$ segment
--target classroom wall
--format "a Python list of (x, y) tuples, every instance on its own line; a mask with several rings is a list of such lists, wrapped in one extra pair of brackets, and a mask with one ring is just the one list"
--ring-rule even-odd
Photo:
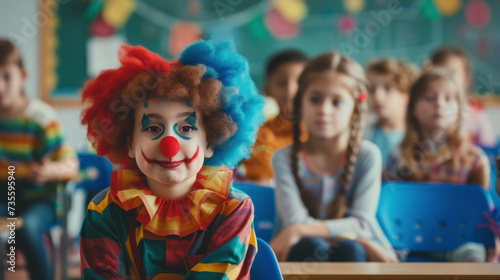
[[(0, 0), (0, 36), (20, 36), (24, 39), (22, 44), (19, 45), (29, 73), (28, 80), (26, 86), (26, 94), (30, 97), (35, 98), (39, 97), (39, 59), (40, 55), (38, 46), (39, 42), (39, 27), (33, 24), (38, 13), (39, 4), (39, 0)], [(79, 150), (86, 147), (86, 143), (85, 131), (79, 123), (79, 108), (56, 108), (69, 141)], [(491, 121), (500, 119), (500, 107), (489, 107), (487, 111)], [(494, 125), (495, 133), (500, 136), (500, 125)]]
[[(18, 44), (23, 56), (24, 62), (28, 71), (28, 77), (25, 89), (26, 95), (32, 98), (39, 98), (39, 59), (40, 55), (39, 44), (39, 34), (40, 26), (32, 23), (36, 21), (36, 16), (39, 15), (39, 4), (40, 0), (0, 0), (0, 37), (14, 37), (21, 38), (23, 43)], [(79, 109), (71, 108), (56, 108), (62, 123), (63, 128), (69, 142), (78, 148), (85, 147), (87, 142), (85, 135), (85, 131), (79, 123)]]

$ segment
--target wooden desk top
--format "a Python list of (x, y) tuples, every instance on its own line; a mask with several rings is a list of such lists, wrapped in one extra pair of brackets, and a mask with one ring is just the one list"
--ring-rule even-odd
[(321, 263), (293, 262), (280, 262), (279, 265), (283, 276), (285, 280), (300, 280), (347, 279), (382, 279), (386, 280), (397, 279), (433, 279), (448, 280), (469, 279), (473, 280), (488, 279), (500, 279), (500, 263), (397, 263), (393, 264), (389, 263)]

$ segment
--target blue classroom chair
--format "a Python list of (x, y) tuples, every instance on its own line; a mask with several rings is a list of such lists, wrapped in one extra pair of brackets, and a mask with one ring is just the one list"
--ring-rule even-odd
[(486, 216), (491, 215), (490, 210), (491, 200), (487, 192), (481, 187), (474, 185), (440, 184), (431, 183), (399, 182), (393, 182), (383, 183), (377, 217), (388, 239), (395, 249), (406, 249), (412, 252), (439, 252), (452, 250), (467, 242), (474, 242), (481, 243), (488, 247), (493, 247), (495, 243), (495, 235), (490, 229), (482, 226), (490, 223)]
[(274, 253), (271, 248), (266, 242), (259, 238), (257, 238), (257, 242), (258, 250), (251, 268), (250, 275), (251, 280), (283, 280), (279, 266), (278, 262)]
[(80, 164), (80, 170), (86, 173), (90, 173), (97, 170), (96, 176), (92, 177), (89, 176), (77, 184), (77, 188), (82, 188), (90, 192), (97, 194), (102, 190), (110, 186), (111, 182), (112, 164), (105, 158), (94, 154), (88, 153), (79, 153), (78, 157)]
[(275, 211), (274, 189), (270, 187), (263, 186), (250, 184), (234, 183), (233, 186), (249, 195), (254, 205), (254, 224), (256, 235), (260, 238), (266, 242), (270, 242), (273, 234), (275, 223), (276, 209)]

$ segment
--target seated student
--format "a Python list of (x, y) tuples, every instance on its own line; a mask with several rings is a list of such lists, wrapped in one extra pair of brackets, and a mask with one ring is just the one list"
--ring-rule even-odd
[[(435, 69), (422, 75), (411, 88), (406, 120), (406, 134), (399, 148), (391, 156), (384, 171), (384, 180), (390, 180), (428, 182), (470, 183), (479, 185), (488, 189), (490, 177), (490, 167), (488, 159), (482, 150), (471, 143), (465, 132), (464, 125), (465, 92), (449, 72), (444, 69)], [(487, 257), (483, 244), (467, 243), (456, 250), (435, 257), (447, 261), (463, 261), (484, 262)], [(489, 248), (488, 259), (492, 259), (494, 255), (494, 248)]]
[[(361, 141), (363, 120), (367, 109), (366, 79), (362, 67), (354, 61), (342, 55), (333, 52), (323, 54), (310, 61), (299, 78), (299, 87), (294, 102), (294, 116), (293, 121), (294, 143), (277, 151), (272, 157), (272, 165), (276, 178), (276, 198), (277, 214), (276, 235), (270, 244), (279, 261), (311, 261), (322, 262), (334, 261), (357, 262), (372, 261), (395, 262), (396, 257), (376, 218), (376, 214), (381, 184), (381, 156), (378, 148), (370, 141)], [(309, 138), (303, 143), (300, 139), (300, 122), (304, 122)]]
[(446, 46), (438, 49), (431, 55), (429, 67), (442, 67), (447, 69), (453, 73), (454, 78), (456, 78), (458, 82), (466, 91), (468, 101), (466, 109), (466, 127), (473, 143), (486, 147), (496, 147), (497, 141), (493, 128), (481, 100), (477, 98), (471, 88), (471, 81), (473, 77), (472, 64), (466, 52), (459, 47), (450, 47)]
[[(80, 248), (82, 264), (82, 279), (249, 279), (250, 268), (257, 250), (255, 233), (253, 227), (253, 204), (247, 195), (232, 187), (232, 171), (222, 165), (233, 166), (248, 155), (263, 117), (262, 111), (264, 100), (258, 93), (249, 75), (247, 61), (234, 51), (234, 46), (225, 42), (200, 41), (187, 47), (181, 55), (179, 61), (169, 62), (142, 47), (123, 46), (120, 55), (121, 67), (104, 71), (95, 79), (87, 83), (83, 91), (83, 102), (88, 105), (82, 113), (82, 124), (86, 125), (89, 140), (93, 143), (99, 156), (108, 156), (112, 162), (122, 165), (125, 169), (113, 172), (111, 186), (96, 196), (88, 208), (81, 232)], [(115, 107), (111, 105), (117, 100), (123, 100)], [(125, 105), (132, 100), (134, 105)]]
[(416, 66), (409, 63), (392, 59), (379, 59), (369, 63), (367, 67), (367, 77), (370, 83), (369, 94), (369, 104), (376, 117), (376, 121), (372, 124), (368, 125), (364, 134), (364, 138), (373, 142), (379, 147), (382, 153), (382, 165), (386, 163), (387, 159), (394, 148), (399, 145), (403, 138), (405, 130), (405, 123), (406, 107), (409, 97), (409, 90), (411, 86), (418, 77), (419, 72)]
[[(65, 141), (60, 121), (55, 110), (45, 103), (39, 100), (27, 98), (23, 90), (27, 75), (20, 53), (16, 46), (8, 40), (0, 38), (0, 162), (1, 176), (5, 193), (0, 196), (0, 216), (7, 216), (7, 206), (14, 208), (16, 217), (22, 217), (24, 222), (22, 228), (16, 231), (16, 244), (23, 252), (27, 260), (27, 267), (31, 279), (54, 279), (47, 257), (47, 251), (44, 245), (42, 233), (47, 231), (49, 226), (56, 221), (56, 192), (63, 182), (77, 177), (78, 171), (78, 162), (71, 147)], [(14, 192), (16, 196), (7, 196), (7, 184), (9, 180), (9, 192)], [(9, 175), (16, 179), (8, 180)]]
[(273, 98), (277, 101), (279, 108), (279, 116), (268, 121), (260, 128), (256, 142), (254, 146), (252, 156), (246, 161), (242, 163), (238, 169), (238, 173), (248, 179), (267, 186), (274, 176), (271, 165), (271, 155), (278, 149), (291, 144), (293, 141), (293, 135), (291, 121), (291, 115), (293, 111), (293, 106), (292, 102), (298, 87), (297, 80), (304, 66), (307, 61), (307, 57), (301, 52), (296, 50), (285, 50), (274, 55), (268, 62), (266, 68), (266, 79), (264, 89), (265, 94)]

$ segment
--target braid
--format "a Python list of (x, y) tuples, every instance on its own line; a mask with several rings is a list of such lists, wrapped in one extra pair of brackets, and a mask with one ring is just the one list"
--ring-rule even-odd
[(297, 185), (303, 202), (312, 217), (318, 217), (318, 210), (317, 203), (313, 196), (308, 192), (304, 188), (300, 179), (298, 168), (298, 159), (299, 153), (301, 149), (301, 143), (300, 138), (301, 134), (300, 123), (301, 109), (300, 102), (300, 98), (294, 98), (294, 107), (293, 130), (293, 141), (291, 155), (290, 154), (291, 162), (291, 167), (294, 178)]
[(342, 218), (345, 214), (347, 206), (346, 199), (346, 193), (352, 181), (354, 166), (362, 132), (362, 123), (367, 107), (366, 102), (356, 100), (362, 92), (366, 92), (366, 87), (367, 83), (364, 74), (363, 68), (354, 61), (338, 53), (330, 52), (321, 55), (310, 61), (306, 66), (299, 78), (299, 87), (294, 100), (293, 137), (294, 141), (292, 147), (292, 151), (290, 156), (292, 172), (300, 193), (302, 201), (312, 217), (318, 218), (319, 214), (319, 202), (315, 199), (311, 193), (306, 191), (301, 181), (299, 174), (299, 153), (302, 148), (301, 141), (301, 131), (300, 127), (302, 104), (302, 100), (306, 90), (309, 85), (314, 79), (314, 74), (326, 71), (333, 71), (344, 74), (354, 79), (357, 85), (357, 89), (353, 89), (353, 96), (356, 101), (354, 111), (352, 115), (348, 146), (346, 153), (346, 160), (340, 180), (341, 186), (341, 191), (332, 202), (329, 207), (328, 214), (328, 218)]
[(343, 171), (339, 180), (342, 187), (330, 205), (328, 214), (328, 218), (333, 219), (343, 218), (347, 208), (347, 203), (346, 194), (352, 181), (354, 170), (354, 166), (359, 148), (362, 134), (362, 122), (364, 118), (366, 107), (365, 102), (356, 101), (351, 123), (350, 132)]

